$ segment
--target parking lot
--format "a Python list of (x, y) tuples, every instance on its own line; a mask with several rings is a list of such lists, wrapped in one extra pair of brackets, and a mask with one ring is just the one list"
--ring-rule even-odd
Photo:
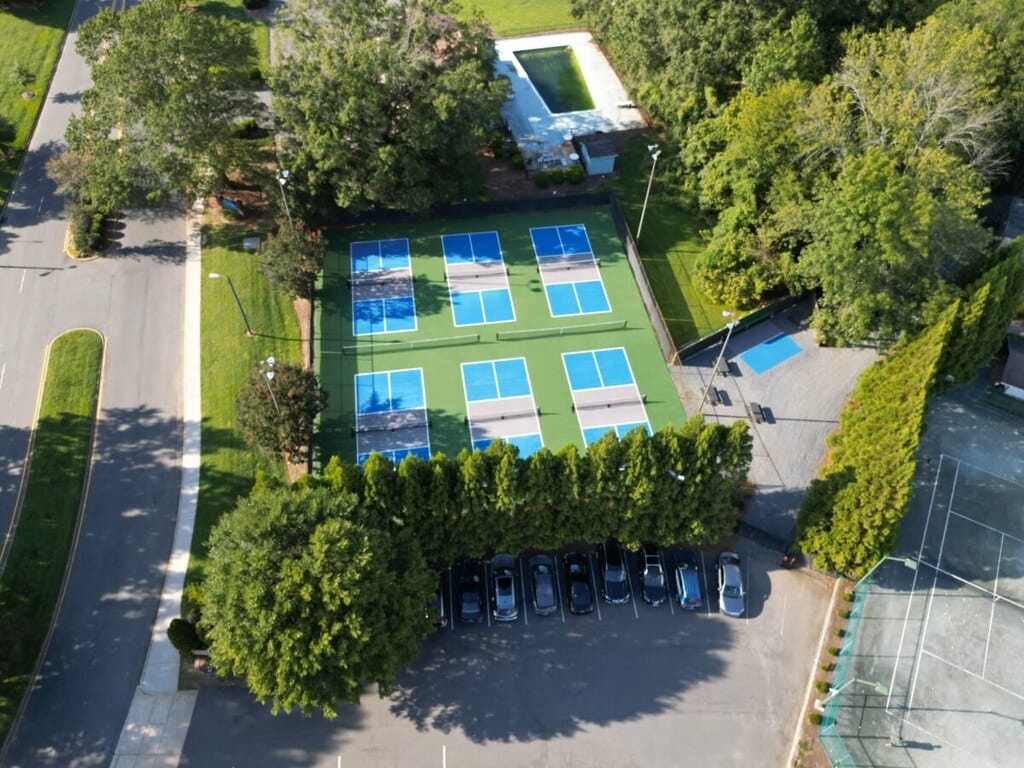
[[(717, 613), (713, 567), (716, 551), (702, 552), (706, 603), (701, 611), (684, 612), (670, 602), (654, 608), (640, 601), (635, 555), (630, 572), (633, 599), (620, 606), (598, 602), (590, 615), (571, 615), (564, 607), (564, 574), (559, 570), (560, 607), (554, 614), (540, 618), (522, 600), (529, 582), (522, 558), (516, 562), (519, 619), (510, 622), (459, 623), (447, 590), (449, 625), (428, 638), (415, 665), (400, 676), (394, 695), (384, 699), (367, 692), (359, 707), (344, 707), (335, 721), (270, 716), (239, 684), (212, 681), (201, 689), (181, 765), (200, 766), (274, 765), (335, 767), (339, 765), (408, 766), (632, 766), (694, 762), (699, 764), (783, 766), (801, 704), (808, 666), (815, 652), (829, 585), (802, 571), (781, 570), (777, 554), (740, 538), (729, 546), (742, 557), (748, 609), (740, 620)], [(590, 567), (597, 578), (597, 561), (592, 554)]]

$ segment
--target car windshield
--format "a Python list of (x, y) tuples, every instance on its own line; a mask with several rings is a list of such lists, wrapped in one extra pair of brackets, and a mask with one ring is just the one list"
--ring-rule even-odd
[(662, 584), (662, 575), (660, 571), (649, 570), (645, 576), (645, 585), (652, 587), (660, 587)]
[(733, 598), (737, 598), (741, 597), (741, 593), (739, 587), (732, 585), (725, 585), (723, 592), (726, 597)]
[(512, 580), (510, 576), (506, 575), (500, 575), (497, 580), (497, 585), (500, 593), (507, 594), (511, 592), (512, 588)]

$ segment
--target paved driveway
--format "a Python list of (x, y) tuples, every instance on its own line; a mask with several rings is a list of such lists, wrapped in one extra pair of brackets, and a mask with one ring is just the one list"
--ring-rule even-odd
[(443, 752), (449, 766), (640, 766), (689, 764), (782, 766), (785, 759), (828, 597), (828, 585), (804, 573), (777, 569), (777, 555), (740, 539), (735, 545), (746, 560), (750, 618), (737, 620), (709, 612), (682, 615), (679, 610), (633, 603), (622, 606), (603, 605), (593, 615), (537, 618), (530, 610), (515, 623), (445, 628), (426, 642), (419, 660), (401, 679), (398, 691), (388, 700), (365, 694), (360, 707), (345, 707), (335, 722), (291, 716), (273, 718), (239, 686), (214, 681), (201, 689), (185, 748), (182, 766), (334, 766), (340, 765), (407, 766), (441, 765)]

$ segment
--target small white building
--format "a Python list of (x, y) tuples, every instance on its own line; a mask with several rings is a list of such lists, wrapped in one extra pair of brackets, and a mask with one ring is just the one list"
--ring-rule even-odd
[(1024, 335), (1007, 334), (1007, 340), (1009, 352), (1002, 374), (997, 384), (1003, 391), (1007, 395), (1024, 401)]
[(599, 136), (591, 136), (589, 137), (581, 137), (577, 141), (580, 156), (588, 175), (592, 176), (612, 173), (618, 153), (615, 143), (611, 139)]

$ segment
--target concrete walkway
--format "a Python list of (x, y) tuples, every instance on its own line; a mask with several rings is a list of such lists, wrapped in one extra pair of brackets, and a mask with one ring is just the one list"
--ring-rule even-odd
[(194, 526), (199, 482), (201, 430), (200, 343), (201, 246), (200, 217), (202, 206), (199, 202), (187, 217), (183, 373), (183, 415), (182, 478), (177, 519), (172, 549), (142, 677), (131, 704), (112, 761), (113, 768), (171, 768), (178, 765), (197, 695), (197, 691), (178, 691), (180, 656), (168, 639), (167, 629), (171, 621), (179, 615)]

